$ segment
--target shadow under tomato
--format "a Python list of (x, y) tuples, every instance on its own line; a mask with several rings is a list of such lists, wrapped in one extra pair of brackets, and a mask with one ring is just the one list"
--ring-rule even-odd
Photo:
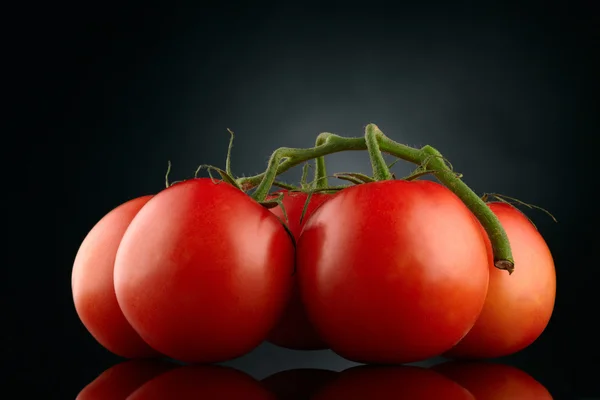
[(553, 397), (543, 385), (527, 373), (513, 366), (497, 363), (478, 361), (449, 361), (431, 367), (436, 371), (453, 380), (470, 391), (479, 400), (522, 399), (551, 400)]
[(80, 391), (75, 400), (93, 400), (116, 399), (124, 399), (149, 380), (161, 374), (180, 366), (167, 360), (143, 359), (137, 359), (122, 362), (111, 367), (106, 370)]
[(310, 398), (322, 388), (333, 381), (339, 376), (339, 372), (330, 370), (313, 368), (300, 368), (277, 372), (263, 379), (261, 382), (269, 391), (276, 395), (277, 399), (295, 400), (306, 399)]
[(469, 391), (454, 381), (430, 369), (414, 366), (384, 366), (362, 365), (344, 370), (340, 373), (338, 378), (320, 390), (310, 399), (319, 400), (341, 400), (368, 399), (372, 400), (397, 399), (431, 400), (435, 399), (454, 400), (474, 400), (475, 398)]
[(276, 400), (275, 396), (262, 386), (260, 382), (243, 372), (229, 367), (213, 365), (185, 365), (165, 373), (145, 383), (126, 399), (131, 400), (175, 399), (179, 400), (192, 399), (223, 399)]

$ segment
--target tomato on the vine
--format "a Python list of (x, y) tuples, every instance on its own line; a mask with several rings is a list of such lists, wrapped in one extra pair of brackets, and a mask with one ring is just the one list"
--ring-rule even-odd
[(72, 272), (72, 291), (75, 308), (80, 319), (86, 328), (99, 343), (111, 352), (126, 358), (148, 357), (159, 355), (139, 335), (132, 327), (123, 314), (116, 299), (113, 276), (116, 254), (124, 234), (132, 220), (139, 211), (153, 196), (149, 195), (133, 199), (117, 207), (104, 216), (89, 232), (80, 246), (75, 259)]
[(208, 363), (225, 361), (244, 355), (263, 342), (280, 317), (290, 296), (294, 263), (294, 245), (289, 235), (278, 218), (242, 191), (225, 182), (216, 182), (208, 178), (198, 178), (177, 183), (159, 193), (140, 210), (125, 233), (117, 254), (114, 275), (115, 289), (118, 301), (125, 316), (145, 341), (165, 355), (184, 362)]
[(531, 399), (540, 400), (551, 400), (553, 397), (543, 385), (526, 372), (509, 365), (495, 363), (483, 362), (450, 361), (435, 365), (432, 369), (453, 380), (468, 390), (479, 400)]
[(488, 286), (487, 249), (479, 222), (459, 198), (444, 186), (430, 181), (391, 180), (357, 185), (342, 190), (315, 211), (304, 227), (297, 245), (297, 264), (301, 293), (309, 317), (318, 333), (334, 352), (349, 360), (367, 363), (404, 363), (422, 360), (441, 354), (457, 343), (473, 326), (484, 304)]
[(511, 275), (494, 267), (492, 262), (491, 247), (488, 240), (490, 278), (487, 296), (483, 309), (475, 325), (463, 339), (445, 355), (452, 358), (494, 358), (516, 353), (533, 343), (542, 333), (548, 324), (553, 312), (556, 290), (556, 275), (552, 255), (544, 239), (536, 228), (524, 214), (512, 205), (502, 202), (492, 202), (487, 204), (498, 218), (508, 237), (515, 263), (515, 270)]
[[(327, 349), (327, 345), (317, 334), (308, 318), (299, 292), (297, 279), (295, 277), (291, 296), (289, 301), (282, 317), (277, 325), (269, 334), (268, 341), (281, 347), (300, 350), (310, 350)], [(303, 226), (315, 210), (332, 196), (332, 194), (314, 193), (308, 198), (308, 194), (304, 192), (279, 191), (272, 194), (269, 199), (275, 198), (282, 195), (281, 202), (285, 210), (285, 216), (281, 205), (270, 209), (277, 216), (286, 223), (293, 236), (298, 240)], [(305, 210), (307, 198), (309, 202)]]

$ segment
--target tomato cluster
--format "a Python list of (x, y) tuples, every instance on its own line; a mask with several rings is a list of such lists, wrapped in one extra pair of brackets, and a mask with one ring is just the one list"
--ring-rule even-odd
[[(330, 349), (344, 358), (361, 363), (398, 364), (419, 361), (441, 355), (453, 358), (493, 358), (517, 352), (535, 341), (548, 324), (554, 305), (556, 282), (553, 258), (542, 236), (524, 214), (506, 202), (479, 203), (486, 213), (496, 217), (509, 242), (517, 269), (511, 274), (497, 268), (490, 231), (455, 192), (444, 185), (427, 180), (401, 179), (366, 180), (337, 190), (287, 189), (272, 193), (262, 202), (251, 196), (222, 170), (223, 180), (195, 178), (169, 185), (156, 195), (138, 197), (110, 211), (88, 234), (77, 253), (72, 274), (73, 300), (80, 319), (97, 341), (112, 352), (127, 358), (165, 356), (188, 363), (218, 363), (242, 356), (266, 340), (280, 347), (301, 350)], [(340, 148), (343, 139), (336, 139), (335, 147)], [(279, 159), (269, 163), (277, 170)]]
[(186, 362), (213, 363), (240, 357), (266, 340), (283, 347), (308, 350), (329, 348), (349, 360), (368, 363), (407, 363), (443, 354), (453, 357), (495, 357), (513, 353), (531, 344), (541, 333), (551, 316), (554, 301), (555, 279), (552, 258), (546, 244), (531, 222), (513, 206), (503, 203), (488, 204), (506, 229), (518, 268), (512, 276), (493, 267), (491, 245), (477, 219), (449, 189), (432, 181), (383, 181), (352, 186), (333, 194), (325, 194), (284, 191), (273, 194), (282, 196), (282, 205), (268, 210), (229, 183), (199, 177), (175, 184), (153, 196), (144, 196), (130, 201), (109, 212), (91, 231), (81, 245), (74, 264), (72, 284), (75, 305), (80, 318), (98, 342), (116, 354), (130, 358), (163, 355)]

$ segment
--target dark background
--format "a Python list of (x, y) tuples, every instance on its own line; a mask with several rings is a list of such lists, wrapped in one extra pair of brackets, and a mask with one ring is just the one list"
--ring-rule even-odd
[[(80, 243), (95, 223), (111, 209), (129, 199), (162, 190), (168, 160), (173, 161), (171, 180), (191, 177), (198, 164), (224, 165), (230, 127), (236, 134), (233, 161), (234, 173), (248, 175), (264, 171), (269, 154), (279, 146), (310, 147), (319, 132), (328, 131), (347, 136), (361, 136), (366, 123), (375, 122), (391, 139), (415, 146), (431, 144), (445, 154), (475, 192), (500, 192), (543, 207), (555, 214), (558, 224), (539, 211), (527, 211), (545, 237), (556, 261), (558, 287), (555, 312), (545, 333), (531, 347), (503, 361), (519, 366), (542, 382), (557, 398), (600, 393), (594, 380), (598, 356), (597, 299), (596, 282), (598, 233), (591, 221), (597, 219), (592, 198), (596, 174), (590, 160), (598, 156), (592, 142), (598, 132), (597, 84), (598, 16), (589, 2), (523, 3), (517, 7), (487, 4), (377, 6), (372, 2), (311, 7), (299, 2), (248, 7), (232, 3), (153, 7), (124, 2), (118, 7), (55, 6), (30, 10), (9, 36), (9, 47), (14, 55), (5, 60), (16, 70), (6, 78), (16, 90), (9, 100), (14, 132), (3, 148), (10, 153), (5, 195), (16, 207), (7, 208), (10, 242), (5, 269), (4, 304), (9, 305), (2, 335), (10, 380), (28, 392), (50, 390), (56, 398), (71, 398), (99, 373), (120, 360), (96, 344), (75, 315), (70, 292), (70, 269)], [(298, 353), (264, 345), (248, 356), (231, 363), (261, 378), (281, 369), (305, 367), (340, 369), (353, 365), (328, 352)], [(366, 153), (348, 153), (328, 157), (328, 171), (370, 171)], [(407, 164), (394, 168), (399, 173), (410, 171)], [(298, 169), (285, 176), (296, 180)], [(10, 193), (17, 186), (18, 199)]]

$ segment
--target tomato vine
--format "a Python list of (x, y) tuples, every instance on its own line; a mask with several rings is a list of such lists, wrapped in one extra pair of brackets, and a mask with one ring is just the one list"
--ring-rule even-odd
[[(366, 125), (364, 137), (344, 137), (328, 132), (321, 133), (317, 138), (316, 145), (311, 148), (298, 148), (282, 147), (272, 152), (266, 171), (257, 175), (235, 179), (236, 185), (245, 191), (255, 189), (252, 196), (257, 202), (264, 202), (277, 176), (293, 167), (309, 160), (316, 159), (316, 188), (327, 189), (324, 156), (343, 151), (368, 150), (371, 161), (375, 180), (385, 180), (394, 179), (380, 152), (391, 154), (398, 158), (420, 166), (419, 176), (431, 172), (440, 182), (457, 195), (479, 220), (486, 231), (491, 241), (494, 255), (494, 265), (499, 269), (508, 271), (510, 275), (514, 270), (514, 261), (506, 233), (495, 215), (481, 198), (468, 187), (461, 179), (462, 175), (455, 173), (445, 157), (436, 149), (428, 145), (418, 149), (396, 142), (387, 136), (373, 123)], [(345, 174), (337, 177), (354, 178), (355, 183), (361, 179), (355, 174)]]

